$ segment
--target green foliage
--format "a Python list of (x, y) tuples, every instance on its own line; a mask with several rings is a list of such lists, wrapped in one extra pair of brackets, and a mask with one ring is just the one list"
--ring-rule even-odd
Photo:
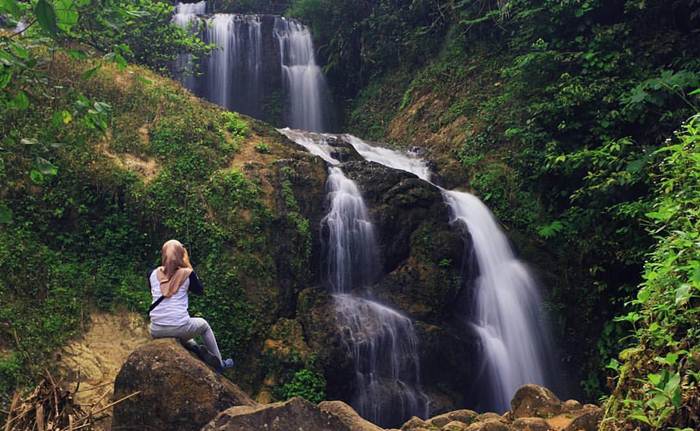
[(255, 145), (255, 150), (259, 153), (264, 154), (268, 154), (270, 153), (270, 149), (269, 145), (263, 142), (260, 142)]
[(17, 384), (22, 380), (22, 362), (18, 355), (13, 352), (6, 356), (0, 358), (0, 393), (7, 393), (14, 389)]
[(400, 64), (410, 64), (419, 65), (434, 52), (438, 50), (441, 37), (446, 30), (448, 2), (420, 0), (341, 0), (294, 0), (291, 4), (288, 14), (310, 24), (315, 35), (320, 40), (321, 52), (328, 73), (340, 94), (352, 96), (374, 76)]
[[(143, 273), (157, 264), (161, 242), (173, 237), (182, 240), (189, 248), (193, 263), (206, 288), (205, 296), (191, 298), (191, 313), (206, 317), (216, 332), (222, 351), (246, 363), (252, 344), (276, 317), (275, 292), (276, 269), (271, 251), (270, 228), (274, 215), (266, 205), (259, 184), (231, 166), (232, 157), (251, 132), (249, 120), (196, 102), (178, 86), (136, 66), (123, 73), (119, 64), (97, 61), (36, 46), (36, 68), (37, 86), (25, 88), (30, 104), (19, 108), (0, 106), (2, 141), (0, 145), (0, 179), (5, 187), (0, 194), (0, 256), (5, 270), (0, 276), (0, 372), (4, 385), (0, 404), (17, 385), (30, 384), (50, 363), (54, 351), (78, 333), (94, 308), (127, 307), (142, 314), (150, 300)], [(7, 92), (16, 93), (19, 81), (13, 81)], [(241, 376), (243, 382), (253, 377)]]
[(634, 329), (635, 347), (620, 355), (622, 363), (616, 389), (607, 404), (607, 416), (612, 426), (626, 420), (634, 420), (653, 429), (666, 429), (672, 427), (696, 429), (700, 424), (690, 411), (700, 398), (700, 367), (699, 358), (700, 330), (697, 325), (700, 314), (698, 303), (700, 296), (700, 173), (700, 115), (696, 115), (688, 121), (674, 139), (655, 151), (660, 169), (654, 176), (656, 186), (652, 210), (646, 214), (650, 223), (646, 229), (656, 238), (656, 244), (644, 267), (643, 282), (631, 304), (632, 310), (618, 320), (631, 323)]
[(324, 400), (325, 398), (326, 381), (323, 375), (308, 369), (302, 369), (295, 373), (291, 381), (283, 385), (281, 389), (281, 394), (284, 399), (288, 399), (297, 396), (304, 398), (310, 402), (316, 404)]
[(246, 137), (249, 135), (250, 131), (248, 124), (238, 113), (234, 112), (227, 111), (222, 114), (224, 118), (226, 130), (235, 136), (240, 137)]
[(80, 9), (81, 15), (74, 33), (78, 40), (103, 52), (110, 52), (114, 61), (125, 66), (127, 61), (145, 65), (156, 71), (168, 74), (173, 63), (179, 54), (188, 53), (195, 58), (208, 54), (213, 47), (206, 45), (196, 36), (172, 23), (173, 6), (166, 2), (151, 0), (83, 0), (85, 7)]
[[(17, 141), (34, 148), (31, 155), (34, 161), (28, 175), (35, 184), (44, 185), (58, 174), (58, 169), (51, 163), (51, 155), (60, 144), (61, 130), (75, 121), (81, 121), (90, 129), (105, 133), (110, 125), (111, 106), (101, 101), (91, 99), (82, 94), (71, 94), (50, 72), (56, 57), (45, 53), (64, 52), (74, 59), (85, 60), (88, 56), (90, 47), (105, 55), (83, 74), (82, 79), (91, 79), (103, 65), (103, 61), (112, 62), (122, 71), (129, 61), (139, 62), (159, 71), (164, 71), (181, 52), (200, 56), (210, 50), (200, 40), (171, 23), (172, 6), (164, 2), (148, 0), (115, 1), (111, 0), (38, 0), (34, 2), (20, 2), (16, 0), (3, 0), (0, 6), (3, 18), (2, 23), (10, 28), (24, 21), (23, 29), (0, 30), (0, 113), (4, 121), (0, 129), (5, 143)], [(40, 135), (18, 135), (18, 131), (6, 129), (45, 94), (59, 100), (68, 94), (73, 100), (70, 107), (57, 110), (52, 114), (51, 127), (46, 127)]]

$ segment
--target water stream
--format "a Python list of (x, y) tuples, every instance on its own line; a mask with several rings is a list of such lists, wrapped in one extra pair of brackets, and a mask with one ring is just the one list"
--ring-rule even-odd
[[(475, 290), (475, 301), (464, 305), (460, 316), (471, 326), (480, 339), (482, 360), (486, 375), (483, 381), (488, 390), (482, 391), (481, 405), (489, 410), (504, 411), (509, 409), (509, 401), (520, 386), (528, 383), (547, 384), (546, 364), (551, 363), (552, 347), (538, 286), (528, 267), (515, 256), (506, 236), (493, 215), (477, 197), (467, 192), (446, 190), (440, 187), (446, 205), (450, 208), (451, 223), (459, 227), (472, 245), (472, 252), (475, 257), (478, 274), (471, 287)], [(342, 139), (351, 144), (364, 159), (392, 168), (409, 172), (430, 183), (431, 173), (427, 163), (416, 154), (400, 152), (371, 144), (351, 135), (335, 135), (333, 139)], [(298, 143), (308, 148), (308, 142), (313, 140), (312, 135), (299, 131), (284, 132)], [(329, 147), (318, 146), (310, 151), (315, 154), (325, 151), (328, 155)]]
[(299, 22), (281, 17), (275, 20), (274, 27), (274, 34), (279, 46), (280, 59), (284, 88), (289, 99), (287, 123), (294, 128), (312, 131), (324, 131), (328, 123), (327, 112), (328, 106), (323, 102), (328, 98), (325, 78), (320, 67), (316, 62), (314, 46), (309, 29)]

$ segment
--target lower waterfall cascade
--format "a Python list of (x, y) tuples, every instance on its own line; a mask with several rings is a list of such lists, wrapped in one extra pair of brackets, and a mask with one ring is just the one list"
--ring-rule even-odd
[[(477, 275), (471, 287), (475, 291), (473, 303), (466, 304), (461, 308), (459, 317), (477, 334), (481, 347), (480, 352), (484, 383), (488, 384), (491, 390), (483, 392), (483, 408), (502, 412), (509, 409), (509, 402), (516, 390), (524, 384), (532, 383), (544, 385), (550, 382), (546, 366), (551, 363), (552, 350), (542, 302), (537, 283), (526, 265), (515, 256), (506, 237), (492, 213), (477, 197), (467, 192), (446, 190), (437, 185), (450, 212), (451, 223), (471, 238), (472, 248), (470, 255), (474, 256)], [(427, 162), (414, 153), (406, 153), (370, 144), (354, 136), (310, 133), (297, 130), (284, 129), (280, 131), (292, 140), (333, 165), (340, 163), (331, 156), (330, 147), (325, 143), (330, 139), (345, 139), (365, 160), (414, 174), (424, 181), (431, 182), (431, 173)]]
[(332, 155), (329, 147), (319, 134), (310, 135), (296, 130), (282, 129), (282, 133), (323, 159), (330, 165), (327, 186), (328, 211), (322, 222), (322, 228), (328, 231), (328, 239), (324, 246), (325, 264), (323, 277), (333, 298), (339, 330), (354, 362), (355, 386), (351, 404), (366, 419), (383, 426), (397, 425), (413, 416), (429, 417), (429, 397), (422, 390), (420, 380), (420, 362), (418, 354), (418, 338), (411, 319), (394, 310), (371, 299), (353, 293), (354, 288), (369, 288), (378, 274), (378, 248), (373, 225), (369, 217), (368, 211), (359, 189), (353, 181), (347, 178)]

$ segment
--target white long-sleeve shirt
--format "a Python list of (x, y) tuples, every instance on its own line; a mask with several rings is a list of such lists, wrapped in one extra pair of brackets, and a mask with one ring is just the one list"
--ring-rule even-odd
[[(189, 322), (190, 316), (188, 310), (188, 297), (190, 289), (196, 294), (202, 294), (203, 288), (194, 271), (193, 271), (176, 292), (171, 297), (163, 299), (149, 314), (152, 323), (164, 326), (180, 326)], [(148, 278), (152, 296), (152, 303), (159, 299), (162, 295), (156, 268), (156, 270), (151, 271)]]

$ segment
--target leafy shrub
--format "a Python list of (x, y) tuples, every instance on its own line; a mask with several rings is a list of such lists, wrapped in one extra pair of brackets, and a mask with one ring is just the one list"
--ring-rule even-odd
[(225, 123), (225, 129), (235, 136), (242, 137), (247, 137), (250, 132), (250, 128), (247, 121), (242, 118), (238, 113), (234, 112), (225, 112), (221, 115), (223, 115)]
[(611, 368), (618, 373), (617, 386), (607, 404), (606, 413), (608, 424), (604, 429), (615, 429), (630, 420), (653, 429), (697, 429), (700, 424), (694, 411), (700, 402), (700, 306), (700, 189), (700, 114), (691, 118), (683, 127), (673, 142), (669, 142), (654, 153), (660, 157), (660, 173), (654, 176), (657, 185), (652, 211), (647, 213), (649, 223), (648, 230), (658, 241), (644, 268), (644, 281), (631, 304), (634, 309), (617, 320), (633, 325), (635, 343), (620, 354), (621, 364), (616, 360), (611, 361)]
[(295, 373), (291, 381), (283, 385), (281, 392), (284, 398), (287, 399), (297, 396), (304, 398), (310, 402), (315, 404), (325, 400), (325, 395), (326, 381), (323, 375), (308, 369), (302, 369)]
[(255, 147), (256, 151), (262, 154), (268, 154), (270, 153), (270, 149), (269, 145), (263, 142), (260, 142), (255, 145)]

